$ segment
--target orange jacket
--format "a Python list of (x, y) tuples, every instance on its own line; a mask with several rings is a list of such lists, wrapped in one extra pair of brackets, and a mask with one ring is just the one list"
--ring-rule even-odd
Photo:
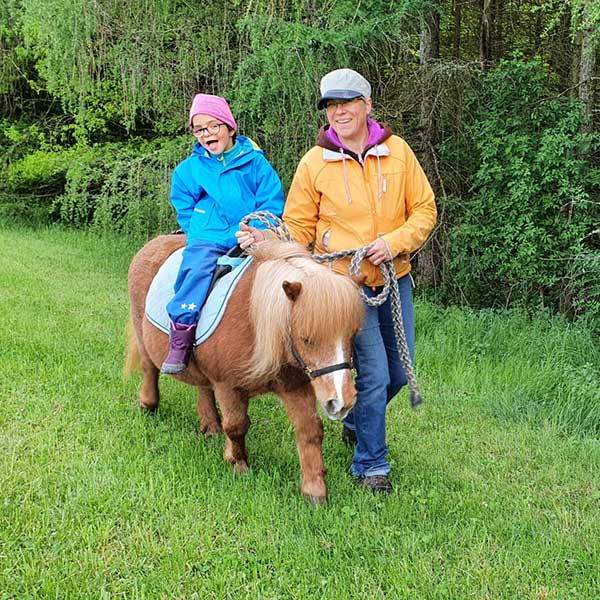
[[(299, 163), (286, 200), (283, 218), (294, 239), (308, 246), (314, 243), (314, 252), (318, 254), (364, 247), (380, 236), (386, 241), (394, 260), (397, 277), (401, 277), (410, 271), (410, 255), (424, 243), (436, 223), (437, 213), (433, 191), (413, 152), (403, 138), (393, 135), (385, 125), (379, 142), (363, 153), (364, 167), (360, 163), (360, 158), (348, 151), (335, 147), (322, 129), (316, 146), (307, 152)], [(365, 285), (380, 286), (383, 280), (380, 270), (365, 259), (362, 265), (362, 272), (366, 277)], [(335, 260), (333, 267), (335, 271), (347, 274), (351, 258)]]

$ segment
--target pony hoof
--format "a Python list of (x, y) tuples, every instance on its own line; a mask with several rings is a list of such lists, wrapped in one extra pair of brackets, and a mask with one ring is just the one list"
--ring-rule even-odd
[(139, 406), (142, 411), (146, 413), (152, 414), (156, 412), (158, 408), (158, 404), (148, 405), (140, 401)]
[(202, 426), (200, 426), (200, 432), (206, 439), (210, 438), (215, 437), (219, 435), (223, 432), (221, 425), (217, 423), (213, 424)]
[(243, 461), (239, 461), (241, 462), (236, 462), (233, 466), (233, 470), (235, 474), (239, 475), (243, 475), (247, 473), (249, 469), (248, 464)]
[(307, 482), (303, 482), (300, 487), (300, 491), (303, 496), (311, 506), (321, 505), (326, 503), (327, 499), (327, 489), (324, 481), (320, 481)]
[(327, 497), (325, 496), (321, 496), (303, 495), (308, 504), (312, 507), (321, 506), (325, 505), (327, 501)]

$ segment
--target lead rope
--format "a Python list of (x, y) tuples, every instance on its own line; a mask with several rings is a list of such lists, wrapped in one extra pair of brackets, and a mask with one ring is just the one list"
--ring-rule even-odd
[[(381, 293), (371, 298), (366, 295), (362, 288), (358, 290), (364, 303), (370, 306), (381, 306), (390, 297), (395, 334), (400, 358), (409, 384), (411, 408), (415, 408), (423, 402), (418, 386), (406, 338), (401, 309), (401, 304), (398, 286), (393, 284), (396, 280), (393, 260), (387, 260), (379, 265), (384, 281)], [(247, 225), (250, 221), (258, 221), (264, 224), (281, 241), (292, 241), (290, 233), (285, 224), (281, 219), (267, 211), (260, 211), (246, 215), (241, 221)], [(360, 275), (362, 263), (370, 246), (368, 245), (361, 248), (317, 255), (313, 253), (313, 259), (320, 263), (330, 262), (341, 258), (352, 257), (349, 270), (350, 275)]]

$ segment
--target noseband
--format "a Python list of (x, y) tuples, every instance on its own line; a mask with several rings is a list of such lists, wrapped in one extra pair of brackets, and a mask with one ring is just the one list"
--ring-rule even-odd
[(318, 377), (340, 370), (348, 369), (352, 370), (353, 366), (352, 362), (345, 362), (336, 364), (315, 370), (310, 369), (306, 364), (298, 352), (293, 342), (290, 339), (290, 346), (291, 352), (298, 364), (308, 377), (312, 380)]

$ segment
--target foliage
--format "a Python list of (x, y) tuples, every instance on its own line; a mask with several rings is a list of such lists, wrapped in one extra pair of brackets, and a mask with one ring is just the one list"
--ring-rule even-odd
[[(415, 0), (396, 4), (372, 1), (369, 7), (341, 0), (317, 7), (312, 0), (264, 0), (249, 4), (221, 0), (195, 5), (166, 0), (154, 4), (150, 11), (144, 3), (124, 4), (117, 0), (65, 2), (61, 0), (25, 0), (23, 27), (26, 46), (35, 52), (37, 69), (47, 91), (61, 102), (64, 111), (74, 117), (74, 138), (79, 142), (98, 142), (117, 138), (127, 132), (169, 134), (180, 133), (191, 97), (198, 91), (223, 94), (232, 104), (243, 131), (264, 147), (285, 180), (289, 180), (298, 156), (311, 145), (322, 116), (314, 111), (319, 79), (325, 71), (341, 64), (353, 65), (369, 76), (379, 68), (394, 76), (399, 57), (398, 49), (408, 45), (400, 28), (414, 19)], [(57, 25), (47, 28), (48, 19)]]
[(590, 51), (597, 50), (600, 45), (600, 3), (593, 0), (571, 0), (572, 4), (572, 29), (574, 33), (586, 29), (590, 31), (590, 38), (591, 46)]
[(65, 182), (65, 174), (74, 154), (70, 151), (49, 152), (39, 150), (26, 155), (18, 161), (13, 162), (5, 171), (3, 184), (0, 193), (0, 215), (9, 221), (41, 224), (58, 220), (59, 216), (53, 208), (54, 197), (63, 190)]
[[(25, 0), (24, 31), (26, 43), (38, 54), (37, 67), (48, 91), (60, 100), (66, 112), (73, 115), (81, 129), (79, 139), (101, 137), (117, 124), (131, 130), (139, 119), (140, 124), (153, 122), (158, 132), (173, 131), (179, 124), (173, 121), (173, 115), (181, 116), (181, 108), (187, 101), (186, 92), (190, 83), (181, 73), (205, 72), (208, 49), (204, 54), (202, 39), (210, 29), (198, 28), (193, 19), (191, 6), (167, 0), (155, 3), (151, 11), (142, 3), (124, 3), (110, 0), (65, 2), (61, 0)], [(173, 44), (174, 25), (181, 27), (178, 44)], [(46, 27), (49, 20), (55, 24), (53, 28)]]
[(26, 53), (23, 47), (19, 36), (18, 11), (18, 0), (5, 0), (0, 6), (0, 107), (7, 112), (11, 101), (11, 97), (18, 90), (21, 77), (20, 68), (23, 65)]
[(170, 178), (173, 168), (189, 151), (191, 143), (187, 136), (170, 139), (158, 139), (151, 142), (138, 140), (125, 144), (107, 144), (91, 147), (79, 147), (54, 151), (40, 150), (30, 153), (15, 161), (7, 168), (3, 188), (4, 201), (0, 201), (0, 214), (12, 221), (29, 222), (58, 221), (78, 227), (89, 227), (98, 231), (116, 231), (147, 237), (175, 229), (177, 225), (169, 202)]
[(90, 149), (84, 159), (69, 169), (64, 193), (56, 199), (56, 205), (60, 212), (62, 220), (80, 227), (90, 225), (93, 230), (122, 232), (146, 238), (178, 228), (169, 200), (170, 176), (174, 167), (189, 149), (190, 140), (186, 137), (125, 146), (113, 145)]
[(557, 95), (547, 74), (539, 63), (516, 60), (503, 63), (485, 77), (480, 88), (471, 98), (472, 122), (467, 131), (479, 164), (473, 177), (472, 197), (458, 202), (448, 202), (445, 207), (452, 224), (449, 230), (450, 256), (447, 283), (471, 302), (480, 305), (508, 305), (519, 304), (532, 308), (550, 306), (576, 309), (578, 302), (572, 274), (590, 266), (586, 257), (598, 250), (598, 233), (594, 231), (600, 221), (600, 205), (597, 199), (600, 186), (600, 173), (590, 160), (600, 147), (600, 138), (595, 134), (588, 135), (579, 133), (582, 117), (579, 103)]
[[(595, 331), (600, 335), (600, 251), (597, 243), (594, 250), (584, 249), (576, 261), (570, 262), (567, 278), (567, 287), (569, 294), (569, 299), (572, 305), (572, 310), (584, 321), (588, 323), (589, 328)], [(597, 229), (593, 235), (599, 235)]]
[[(593, 234), (598, 198), (598, 137), (579, 134), (579, 109), (571, 100), (578, 32), (589, 31), (591, 46), (598, 44), (599, 3), (582, 0), (535, 0), (495, 4), (494, 57), (520, 57), (483, 75), (479, 67), (480, 3), (445, 0), (360, 1), (344, 0), (214, 0), (198, 3), (161, 0), (153, 3), (115, 0), (7, 0), (0, 7), (0, 215), (5, 219), (32, 221), (59, 220), (74, 226), (151, 234), (175, 226), (167, 201), (169, 171), (190, 147), (182, 136), (190, 100), (197, 91), (222, 94), (230, 101), (242, 132), (257, 141), (288, 186), (299, 158), (312, 144), (325, 116), (315, 110), (319, 79), (328, 69), (348, 65), (364, 73), (372, 83), (376, 119), (386, 121), (416, 149), (438, 193), (442, 219), (432, 251), (444, 276), (442, 296), (447, 302), (467, 301), (475, 306), (522, 304), (529, 307), (552, 305), (572, 314), (600, 315), (597, 285), (598, 234)], [(423, 15), (435, 5), (440, 17), (441, 57), (421, 66), (419, 48)]]

